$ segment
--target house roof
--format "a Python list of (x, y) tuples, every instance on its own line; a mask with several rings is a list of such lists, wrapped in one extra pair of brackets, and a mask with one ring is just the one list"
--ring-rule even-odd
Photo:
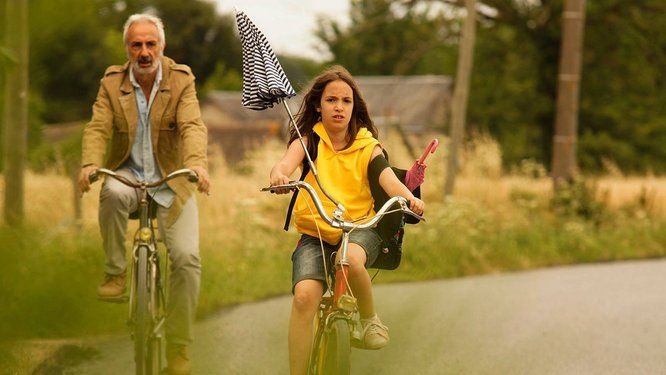
[[(371, 117), (377, 126), (381, 126), (399, 123), (406, 131), (417, 131), (445, 124), (452, 93), (452, 78), (447, 76), (423, 75), (421, 76), (356, 76), (355, 79), (367, 104)], [(295, 98), (289, 101), (292, 112), (296, 111), (302, 99), (302, 93)]]
[(209, 126), (225, 126), (225, 124), (273, 122), (277, 121), (280, 122), (286, 121), (286, 115), (281, 105), (276, 105), (275, 107), (260, 111), (248, 109), (242, 106), (241, 101), (242, 95), (240, 91), (213, 91), (208, 94), (206, 98), (202, 101), (202, 117), (205, 123)]
[[(355, 77), (373, 119), (378, 126), (399, 122), (407, 131), (415, 131), (441, 125), (445, 122), (451, 97), (452, 83), (451, 77), (445, 76), (426, 75), (422, 76), (359, 76)], [(203, 103), (204, 120), (209, 126), (213, 126), (217, 123), (237, 123), (241, 122), (258, 123), (265, 121), (279, 121), (283, 123), (287, 123), (287, 116), (281, 104), (263, 111), (254, 111), (241, 106), (241, 92), (217, 91), (210, 93)], [(297, 97), (287, 100), (291, 111), (295, 115), (301, 103), (303, 93), (299, 93)]]
[(384, 122), (392, 123), (397, 122), (407, 129), (416, 130), (441, 125), (445, 122), (451, 95), (452, 79), (447, 76), (425, 75), (427, 76), (360, 76), (355, 78), (359, 86), (374, 121), (381, 127)]

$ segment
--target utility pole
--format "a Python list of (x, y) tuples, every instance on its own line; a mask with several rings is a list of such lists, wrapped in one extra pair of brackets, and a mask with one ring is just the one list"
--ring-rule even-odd
[(4, 144), (4, 170), (5, 185), (4, 214), (5, 222), (10, 225), (22, 225), (24, 214), (24, 167), (26, 155), (27, 143), (28, 99), (28, 52), (29, 48), (28, 29), (28, 0), (6, 0), (5, 27), (5, 47), (13, 56), (15, 63), (10, 63), (6, 68), (4, 114), (3, 118)]
[(565, 0), (565, 5), (562, 17), (562, 36), (559, 67), (558, 82), (557, 105), (555, 121), (555, 132), (553, 141), (552, 172), (553, 184), (556, 189), (563, 185), (572, 181), (577, 173), (577, 158), (576, 154), (579, 102), (579, 88), (580, 84), (585, 12), (585, 0)]
[(466, 117), (466, 111), (469, 94), (470, 79), (473, 63), (473, 52), (475, 40), (476, 18), (476, 0), (465, 0), (465, 5), (467, 13), (463, 26), (461, 42), (460, 44), (455, 85), (451, 108), (450, 137), (449, 153), (444, 191), (444, 195), (448, 196), (452, 194), (454, 189), (455, 179), (459, 167), (458, 154), (462, 141), (464, 133)]

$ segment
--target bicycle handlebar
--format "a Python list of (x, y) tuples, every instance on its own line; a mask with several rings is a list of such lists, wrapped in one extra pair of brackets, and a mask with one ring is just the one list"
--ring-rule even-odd
[(335, 228), (346, 230), (357, 229), (363, 229), (373, 227), (388, 211), (394, 204), (398, 203), (402, 212), (411, 216), (421, 221), (425, 221), (424, 217), (417, 214), (409, 209), (407, 199), (401, 196), (396, 196), (391, 198), (379, 209), (374, 217), (368, 221), (362, 224), (354, 224), (338, 217), (332, 218), (325, 212), (321, 201), (312, 186), (303, 181), (292, 181), (287, 184), (280, 185), (276, 185), (261, 189), (261, 191), (269, 191), (272, 193), (279, 189), (285, 189), (295, 191), (304, 188), (313, 199), (317, 210), (322, 218), (330, 225)]
[(101, 174), (103, 174), (111, 177), (130, 187), (137, 188), (148, 188), (157, 187), (170, 180), (182, 176), (187, 176), (189, 181), (193, 183), (198, 182), (199, 178), (197, 174), (190, 169), (180, 169), (175, 171), (158, 181), (150, 183), (140, 182), (134, 182), (121, 175), (118, 174), (108, 169), (100, 168), (91, 173), (89, 176), (89, 180), (92, 184), (99, 179)]

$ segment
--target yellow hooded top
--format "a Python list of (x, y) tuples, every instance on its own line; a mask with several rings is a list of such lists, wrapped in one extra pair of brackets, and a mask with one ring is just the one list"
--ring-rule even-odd
[[(312, 127), (320, 138), (315, 166), (319, 175), (319, 179), (326, 190), (346, 208), (345, 219), (351, 220), (374, 215), (373, 202), (367, 175), (368, 166), (375, 146), (379, 144), (370, 131), (365, 128), (360, 128), (352, 145), (344, 150), (335, 151), (331, 141), (321, 122)], [(309, 195), (305, 192), (300, 192), (298, 196), (293, 210), (295, 227), (299, 233), (319, 237), (315, 221), (319, 227), (322, 240), (330, 244), (336, 244), (340, 241), (342, 233), (340, 229), (333, 228), (321, 218)], [(332, 217), (335, 206), (321, 191), (312, 173), (308, 173), (304, 181), (312, 185), (322, 202), (326, 213)], [(313, 212), (311, 214), (308, 204)]]

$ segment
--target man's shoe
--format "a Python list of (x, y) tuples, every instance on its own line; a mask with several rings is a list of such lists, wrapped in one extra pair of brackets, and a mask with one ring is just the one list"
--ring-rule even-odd
[(106, 274), (104, 281), (100, 285), (97, 290), (98, 297), (101, 299), (108, 300), (123, 299), (126, 287), (126, 273), (124, 272), (118, 275), (114, 275)]
[(389, 341), (388, 327), (383, 324), (376, 314), (372, 318), (366, 319), (361, 319), (363, 329), (361, 337), (363, 349), (368, 349), (373, 350), (380, 349), (387, 345)]
[(187, 353), (187, 347), (184, 345), (167, 345), (167, 374), (172, 375), (189, 375), (191, 372), (191, 363), (189, 357)]

